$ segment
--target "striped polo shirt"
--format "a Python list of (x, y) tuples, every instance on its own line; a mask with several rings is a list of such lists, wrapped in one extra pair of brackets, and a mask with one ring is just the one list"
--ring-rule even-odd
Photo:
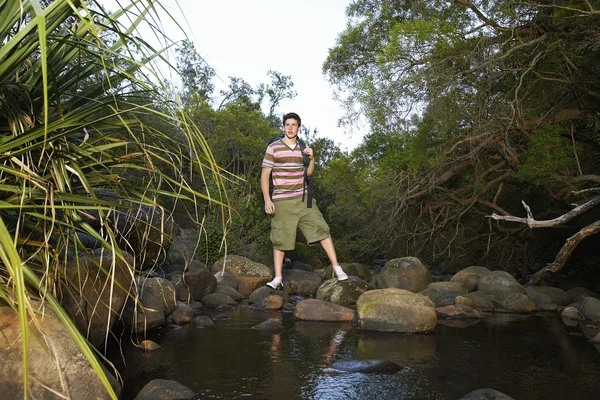
[(280, 139), (268, 145), (261, 167), (271, 169), (274, 189), (272, 196), (273, 201), (290, 199), (302, 197), (304, 185), (304, 166), (302, 153), (298, 142), (293, 150)]

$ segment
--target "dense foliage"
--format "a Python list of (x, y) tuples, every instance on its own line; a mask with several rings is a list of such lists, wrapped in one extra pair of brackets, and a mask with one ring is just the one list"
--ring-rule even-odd
[[(590, 191), (575, 197), (572, 191), (592, 188), (600, 182), (600, 66), (600, 1), (481, 1), (355, 0), (347, 10), (349, 22), (324, 64), (324, 70), (347, 105), (347, 123), (362, 115), (371, 127), (364, 144), (347, 159), (335, 163), (338, 170), (327, 173), (360, 178), (344, 198), (344, 187), (336, 186), (337, 199), (333, 208), (339, 223), (354, 227), (345, 237), (358, 236), (371, 246), (367, 249), (360, 240), (356, 242), (358, 252), (378, 249), (388, 256), (412, 254), (452, 267), (478, 262), (495, 267), (518, 269), (525, 275), (538, 269), (541, 262), (550, 262), (566, 236), (597, 219), (597, 215), (584, 215), (553, 237), (532, 232), (526, 227), (490, 221), (490, 213), (522, 215), (521, 199), (527, 203), (539, 220), (556, 217), (598, 194)], [(549, 246), (555, 250), (543, 253)]]

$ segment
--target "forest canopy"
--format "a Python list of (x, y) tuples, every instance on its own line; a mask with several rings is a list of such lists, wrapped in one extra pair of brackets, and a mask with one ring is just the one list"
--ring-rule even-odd
[[(599, 229), (593, 225), (600, 216), (594, 209), (600, 175), (600, 73), (600, 1), (429, 1), (407, 0), (386, 1), (356, 0), (347, 8), (348, 24), (322, 67), (347, 109), (343, 122), (350, 123), (362, 115), (368, 122), (371, 129), (362, 146), (354, 152), (344, 166), (336, 162), (350, 176), (360, 175), (351, 199), (343, 200), (339, 186), (330, 190), (340, 195), (329, 209), (364, 240), (363, 250), (377, 248), (384, 255), (418, 255), (451, 268), (470, 262), (519, 271), (524, 278), (554, 260), (566, 239), (587, 226), (590, 237)], [(550, 220), (592, 200), (586, 210), (561, 222), (559, 230), (532, 230), (521, 220), (502, 221), (503, 217), (524, 215), (522, 200), (531, 210), (530, 219)], [(591, 260), (571, 258), (572, 263), (590, 264)], [(365, 218), (362, 203), (371, 214)], [(360, 205), (353, 213), (350, 202)]]

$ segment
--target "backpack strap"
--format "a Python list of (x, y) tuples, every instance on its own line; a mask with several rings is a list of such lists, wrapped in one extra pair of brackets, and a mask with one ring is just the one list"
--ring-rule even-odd
[(303, 159), (304, 168), (303, 191), (302, 201), (303, 203), (306, 195), (307, 201), (307, 208), (312, 208), (313, 188), (309, 177), (307, 173), (307, 168), (310, 162), (310, 158), (303, 152), (306, 147), (305, 143), (301, 139), (297, 139), (302, 153)]

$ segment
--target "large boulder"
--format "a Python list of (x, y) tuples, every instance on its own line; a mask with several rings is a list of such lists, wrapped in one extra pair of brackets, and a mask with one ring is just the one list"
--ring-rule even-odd
[(350, 276), (348, 280), (339, 282), (337, 279), (330, 279), (324, 282), (318, 289), (316, 293), (316, 299), (322, 300), (347, 307), (351, 307), (355, 305), (358, 298), (366, 291), (372, 289), (368, 283), (354, 276)]
[(124, 325), (127, 330), (136, 333), (143, 333), (161, 327), (165, 322), (165, 316), (163, 304), (148, 291), (146, 291), (136, 299), (131, 297), (128, 298), (122, 313), (121, 317)]
[(430, 271), (418, 258), (412, 257), (403, 257), (390, 260), (387, 262), (379, 274), (377, 280), (377, 286), (379, 289), (390, 288), (395, 288), (407, 290), (415, 293), (424, 290), (432, 281), (432, 275)]
[(490, 273), (491, 271), (485, 267), (475, 266), (470, 266), (456, 273), (449, 281), (459, 283), (465, 287), (469, 293), (477, 290), (479, 279), (484, 276)]
[(538, 309), (543, 310), (549, 310), (553, 311), (557, 310), (560, 306), (564, 306), (570, 304), (570, 297), (568, 293), (560, 288), (544, 286), (530, 286), (526, 288), (526, 295), (536, 303)]
[(165, 314), (168, 315), (175, 307), (177, 303), (175, 286), (168, 280), (158, 277), (142, 277), (138, 279), (138, 292), (142, 295), (146, 292), (151, 293), (160, 303)]
[(258, 263), (241, 256), (233, 255), (229, 255), (222, 258), (213, 264), (211, 271), (213, 275), (225, 268), (225, 270), (231, 272), (236, 278), (238, 282), (238, 292), (244, 296), (248, 296), (257, 288), (264, 285), (271, 280), (271, 271), (266, 265)]
[(592, 297), (585, 297), (581, 302), (580, 310), (583, 317), (589, 320), (596, 321), (600, 321), (600, 300)]
[(97, 249), (90, 255), (81, 252), (79, 258), (69, 261), (65, 266), (63, 279), (61, 281), (62, 304), (75, 323), (80, 332), (95, 346), (99, 346), (104, 342), (107, 332), (111, 327), (125, 304), (132, 282), (133, 256), (123, 252), (123, 259), (116, 257), (106, 249)]
[(213, 293), (217, 286), (217, 279), (207, 268), (197, 267), (190, 267), (183, 275), (183, 284), (187, 285), (192, 299), (196, 300), (200, 300), (207, 295)]
[(478, 290), (482, 292), (501, 296), (505, 296), (514, 293), (526, 294), (525, 288), (509, 273), (504, 271), (492, 271), (492, 272), (480, 278), (478, 285)]
[(586, 288), (582, 287), (575, 287), (568, 290), (567, 291), (568, 295), (569, 295), (572, 302), (578, 302), (582, 300), (582, 299), (586, 297), (590, 297), (599, 298), (600, 296), (596, 293)]
[(355, 317), (355, 312), (351, 309), (335, 304), (315, 299), (308, 299), (302, 301), (296, 305), (293, 314), (294, 318), (298, 320), (313, 321), (342, 322), (351, 322)]
[[(28, 375), (29, 379), (28, 398), (35, 399), (56, 399), (61, 398), (98, 400), (111, 398), (86, 358), (65, 327), (49, 308), (42, 309), (38, 303), (31, 304), (41, 311), (36, 317), (41, 330), (28, 318), (29, 335), (28, 346)], [(11, 307), (0, 307), (0, 370), (0, 391), (2, 399), (23, 399), (22, 333), (19, 319)], [(109, 373), (105, 371), (118, 398), (121, 389), (115, 378)]]
[(423, 332), (430, 332), (434, 330), (437, 320), (435, 305), (431, 300), (424, 296), (401, 289), (390, 288), (367, 291), (360, 296), (357, 302), (358, 325), (360, 329), (367, 330), (412, 333)]
[(295, 269), (282, 270), (282, 273), (284, 291), (290, 295), (296, 295), (308, 297), (313, 297), (324, 280), (320, 274), (303, 270)]

